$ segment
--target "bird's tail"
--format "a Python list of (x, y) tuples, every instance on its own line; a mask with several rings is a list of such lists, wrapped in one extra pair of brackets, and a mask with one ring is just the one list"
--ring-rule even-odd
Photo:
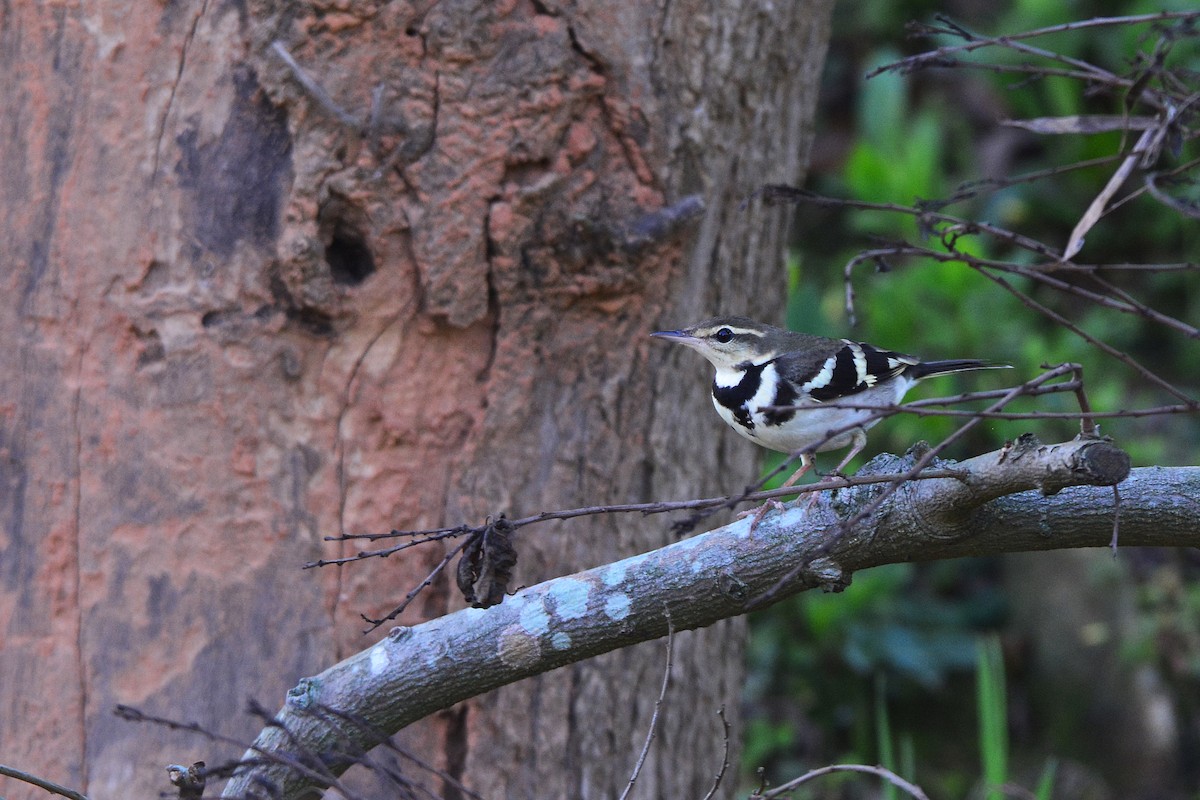
[(957, 360), (943, 360), (918, 363), (907, 370), (906, 374), (916, 380), (938, 375), (977, 370), (1011, 368), (1010, 364), (999, 364), (979, 360), (965, 359)]

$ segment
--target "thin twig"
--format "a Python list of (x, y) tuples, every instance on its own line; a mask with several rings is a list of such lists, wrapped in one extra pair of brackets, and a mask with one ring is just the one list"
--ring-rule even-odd
[[(638, 513), (645, 515), (735, 506), (745, 502), (754, 502), (797, 494), (888, 482), (896, 477), (892, 475), (844, 476), (838, 475), (814, 484), (750, 492), (733, 495), (689, 500), (591, 506), (541, 513), (509, 521), (513, 529), (542, 522), (567, 520), (587, 516), (621, 513)], [(364, 551), (355, 556), (343, 559), (313, 562), (312, 566), (323, 566), (348, 563), (374, 557), (385, 557), (395, 551), (393, 547), (378, 551)], [(952, 469), (926, 471), (914, 479), (962, 478), (961, 473)], [(454, 535), (469, 535), (482, 531), (486, 526), (475, 527), (461, 526)], [(349, 536), (370, 536), (374, 538), (386, 537), (394, 534), (362, 534)], [(410, 535), (423, 533), (419, 531), (393, 532), (397, 535)]]
[(982, 274), (1012, 294), (1026, 306), (1036, 311), (1105, 353), (1130, 367), (1148, 381), (1188, 404), (1195, 404), (1196, 400), (1180, 390), (1123, 352), (1087, 332), (1057, 312), (1038, 302), (1000, 276), (992, 274), (985, 270), (980, 270)]
[(643, 767), (655, 736), (661, 710), (669, 684), (673, 661), (674, 628), (669, 609), (664, 605), (664, 611), (667, 623), (666, 652), (666, 660), (662, 682), (659, 695), (655, 702), (653, 712), (643, 747), (627, 784), (619, 799), (626, 800), (636, 781)]
[(714, 783), (702, 800), (712, 800), (721, 783), (729, 765), (730, 731), (730, 726), (725, 716), (725, 706), (721, 705), (717, 712), (723, 728), (723, 755), (721, 765), (717, 773), (714, 777)]
[[(890, 71), (910, 72), (924, 67), (945, 65), (952, 55), (971, 52), (985, 47), (1010, 47), (1017, 41), (1058, 33), (1095, 27), (1124, 26), (1166, 21), (1189, 21), (1200, 17), (1200, 12), (1186, 11), (1116, 17), (1097, 18), (1066, 23), (998, 37), (980, 37), (969, 34), (957, 25), (945, 30), (924, 25), (925, 33), (956, 35), (969, 40), (962, 44), (945, 46), (880, 66), (867, 74), (868, 78)], [(1128, 79), (1122, 79), (1085, 62), (1081, 62), (1088, 75), (1099, 81), (1103, 75), (1106, 82), (1118, 87), (1131, 87), (1134, 82)], [(1148, 99), (1157, 100), (1157, 96), (1150, 94)], [(943, 23), (949, 21), (942, 16)]]
[(1114, 504), (1114, 508), (1113, 531), (1110, 546), (1114, 559), (1117, 555), (1117, 551), (1119, 537), (1120, 521), (1121, 499), (1117, 483), (1112, 485)]
[(352, 534), (325, 537), (325, 541), (346, 541), (358, 539), (375, 540), (400, 536), (412, 536), (411, 540), (384, 550), (372, 551), (368, 553), (360, 552), (353, 556), (330, 559), (321, 559), (305, 563), (301, 568), (308, 569), (347, 563), (358, 560), (368, 555), (372, 557), (387, 557), (397, 552), (421, 545), (470, 533), (474, 530), (463, 525), (449, 531), (438, 530), (427, 532), (392, 531), (388, 534)]
[[(398, 745), (380, 729), (361, 717), (349, 714), (326, 704), (318, 704), (313, 708), (318, 713), (341, 720), (367, 733), (378, 742), (377, 747), (384, 747), (399, 756), (410, 761), (419, 768), (432, 774), (460, 793), (474, 800), (484, 800), (481, 796), (472, 790), (451, 774), (426, 762), (410, 751)], [(375, 765), (364, 759), (363, 764), (371, 768), (385, 771), (395, 780), (395, 776), (380, 765)], [(440, 797), (419, 784), (411, 784), (435, 797)]]
[(395, 619), (407, 608), (421, 591), (431, 584), (445, 569), (453, 559), (457, 555), (462, 551), (471, 540), (465, 539), (449, 551), (443, 558), (418, 585), (409, 591), (402, 602), (387, 615), (378, 619), (374, 619), (360, 613), (361, 618), (371, 626), (362, 632), (369, 634), (387, 622)]
[(826, 207), (844, 207), (853, 209), (891, 212), (916, 217), (930, 223), (939, 222), (955, 226), (962, 232), (990, 234), (999, 240), (1044, 257), (1055, 263), (1062, 261), (1061, 257), (1049, 246), (1039, 241), (992, 224), (962, 218), (936, 211), (932, 208), (915, 207), (894, 203), (882, 203), (835, 198), (825, 196), (791, 186), (778, 184), (764, 186), (758, 193), (766, 202), (783, 201), (795, 204), (806, 203)]
[(431, 540), (443, 538), (452, 538), (464, 534), (474, 532), (472, 527), (464, 525), (459, 526), (422, 530), (398, 530), (394, 529), (387, 533), (369, 533), (347, 534), (323, 537), (324, 541), (332, 542), (358, 540), (374, 541), (384, 539), (402, 537), (426, 537)]
[[(341, 783), (338, 778), (325, 768), (323, 762), (314, 753), (302, 753), (300, 757), (289, 754), (263, 749), (253, 744), (209, 730), (198, 723), (186, 723), (149, 714), (131, 706), (118, 703), (113, 712), (123, 720), (137, 723), (146, 722), (168, 728), (197, 734), (212, 741), (229, 744), (258, 753), (261, 761), (279, 764), (295, 770), (315, 783), (337, 789), (350, 799), (359, 796)], [(291, 736), (291, 732), (272, 719), (272, 723)], [(310, 764), (320, 765), (320, 769), (313, 768)], [(216, 770), (205, 770), (211, 774)]]
[(0, 764), (0, 774), (38, 787), (50, 793), (76, 800), (88, 800), (87, 796), (48, 780), (35, 776), (30, 773), (15, 768)]
[(909, 794), (917, 800), (930, 800), (921, 788), (882, 766), (877, 766), (854, 764), (841, 764), (822, 767), (811, 771), (777, 787), (764, 792), (758, 791), (751, 795), (752, 800), (770, 800), (792, 790), (813, 779), (838, 772), (855, 772), (875, 775)]
[[(919, 257), (945, 263), (960, 263), (980, 271), (988, 268), (1030, 279), (1063, 293), (1085, 299), (1097, 306), (1140, 317), (1176, 330), (1191, 338), (1200, 338), (1200, 329), (1145, 305), (1124, 291), (1097, 276), (1093, 276), (1094, 281), (1121, 298), (1116, 299), (1054, 276), (1043, 266), (1018, 265), (1011, 262), (977, 256), (957, 248), (952, 240), (957, 232), (948, 227), (945, 232), (951, 236), (942, 239), (945, 251), (898, 242), (886, 247), (861, 252), (848, 261), (843, 269), (844, 281), (845, 308), (850, 326), (856, 325), (858, 320), (854, 305), (856, 296), (852, 280), (854, 269), (865, 262), (886, 263), (886, 257)], [(1058, 271), (1058, 264), (1052, 267)]]

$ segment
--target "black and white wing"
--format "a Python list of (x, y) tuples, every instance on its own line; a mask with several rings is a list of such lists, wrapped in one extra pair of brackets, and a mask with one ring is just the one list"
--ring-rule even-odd
[(894, 379), (920, 363), (919, 359), (901, 353), (879, 349), (869, 344), (843, 340), (829, 340), (829, 347), (816, 351), (784, 353), (774, 361), (779, 375), (798, 389), (797, 397), (809, 396), (815, 400), (824, 402), (856, 394)]

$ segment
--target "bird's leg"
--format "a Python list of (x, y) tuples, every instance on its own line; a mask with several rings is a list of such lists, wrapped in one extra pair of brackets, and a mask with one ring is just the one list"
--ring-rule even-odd
[[(842, 471), (856, 455), (858, 455), (866, 445), (867, 439), (865, 431), (859, 428), (854, 432), (850, 450), (847, 454), (832, 472), (826, 476), (838, 476), (845, 477)], [(819, 493), (814, 491), (811, 495), (808, 506), (810, 508), (816, 501)]]
[(816, 465), (812, 455), (807, 453), (800, 453), (801, 465), (781, 486), (780, 488), (785, 488), (794, 485), (800, 477)]
[(841, 471), (850, 463), (849, 462), (863, 450), (867, 442), (866, 431), (857, 428), (854, 432), (850, 451), (835, 468), (829, 475), (845, 477)]
[[(782, 510), (782, 503), (776, 499), (770, 498), (762, 506), (755, 510), (742, 512), (737, 515), (739, 519), (753, 514), (750, 531), (752, 533), (768, 511), (773, 510)], [(779, 488), (786, 488), (792, 486), (801, 477), (814, 466), (814, 459), (809, 453), (800, 453), (801, 465)]]

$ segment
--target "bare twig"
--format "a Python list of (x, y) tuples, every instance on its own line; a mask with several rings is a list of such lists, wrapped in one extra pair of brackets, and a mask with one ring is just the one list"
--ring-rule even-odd
[[(1130, 16), (1097, 18), (1072, 22), (996, 37), (983, 37), (968, 33), (961, 26), (951, 25), (943, 29), (930, 26), (918, 26), (918, 33), (947, 34), (966, 39), (965, 43), (945, 46), (880, 66), (867, 74), (868, 78), (890, 71), (910, 72), (929, 66), (958, 65), (963, 62), (953, 60), (953, 56), (988, 47), (1012, 47), (1014, 43), (1052, 34), (1095, 27), (1125, 26), (1170, 21), (1188, 22), (1200, 18), (1200, 12), (1184, 11)], [(1131, 87), (1135, 81), (1120, 78), (1085, 62), (1076, 62), (1081, 69), (1096, 80), (1103, 77), (1118, 86)], [(938, 19), (945, 24), (950, 21), (943, 16)]]
[[(473, 532), (475, 529), (466, 525), (459, 525), (454, 527), (420, 530), (398, 530), (394, 529), (387, 533), (360, 533), (325, 536), (323, 540), (331, 542), (360, 540), (371, 541), (393, 538), (412, 538), (421, 537), (431, 541), (455, 537)], [(312, 566), (322, 566), (322, 562), (312, 562)]]
[(50, 793), (75, 800), (89, 800), (85, 795), (53, 782), (16, 768), (0, 764), (0, 774), (38, 787)]
[(466, 547), (470, 540), (468, 539), (461, 542), (449, 551), (418, 585), (409, 591), (402, 602), (387, 615), (381, 618), (375, 619), (359, 614), (371, 626), (362, 633), (367, 634), (377, 629), (386, 622), (396, 619), (411, 603), (422, 590), (433, 583), (455, 557)]
[(815, 769), (779, 786), (764, 792), (760, 790), (749, 796), (754, 800), (769, 800), (780, 796), (816, 778), (839, 772), (854, 772), (874, 775), (904, 791), (917, 800), (930, 800), (921, 788), (882, 766), (852, 764), (828, 765)]
[(1026, 306), (1048, 318), (1108, 355), (1114, 358), (1132, 369), (1148, 381), (1186, 403), (1194, 406), (1197, 401), (1126, 354), (1098, 338), (1088, 333), (1062, 315), (1037, 301), (1002, 277), (982, 271), (985, 276), (1011, 293)]
[[(788, 187), (772, 186), (763, 190), (764, 197), (784, 199), (793, 202), (810, 202), (889, 211), (917, 216), (949, 225), (942, 232), (942, 242), (949, 252), (940, 252), (902, 242), (884, 250), (869, 251), (872, 258), (879, 258), (886, 254), (907, 255), (916, 254), (937, 260), (961, 262), (973, 268), (1015, 296), (1023, 304), (1134, 370), (1148, 382), (1171, 394), (1188, 405), (1195, 406), (1198, 401), (1118, 349), (1086, 331), (1060, 313), (1035, 300), (996, 272), (998, 270), (1032, 279), (1106, 307), (1141, 316), (1151, 321), (1169, 326), (1193, 338), (1200, 336), (1200, 328), (1150, 310), (1145, 304), (1121, 302), (1043, 274), (1045, 269), (978, 258), (955, 247), (954, 237), (966, 232), (981, 232), (995, 236), (1012, 245), (1042, 256), (1052, 252), (1047, 246), (993, 226), (982, 226), (923, 209), (890, 204), (846, 202), (820, 197)], [(846, 267), (846, 281), (851, 281), (853, 268), (863, 261), (853, 258)], [(852, 314), (853, 290), (847, 287), (846, 296)]]
[(643, 767), (652, 743), (655, 736), (661, 709), (668, 689), (673, 662), (674, 628), (669, 608), (664, 605), (664, 612), (667, 623), (666, 650), (666, 660), (661, 688), (655, 704), (644, 744), (627, 784), (619, 799), (626, 800), (634, 785)]
[[(1066, 294), (1082, 298), (1101, 307), (1141, 317), (1174, 329), (1190, 338), (1200, 338), (1200, 328), (1160, 312), (1138, 301), (1127, 292), (1093, 274), (1093, 281), (1113, 294), (1118, 295), (1117, 299), (1054, 276), (1049, 270), (1059, 271), (1059, 265), (1029, 265), (982, 257), (957, 248), (952, 240), (962, 232), (950, 226), (943, 231), (944, 251), (901, 242), (882, 248), (877, 248), (860, 253), (849, 260), (844, 267), (845, 310), (851, 326), (857, 324), (853, 270), (863, 263), (888, 263), (887, 257), (919, 257), (945, 263), (960, 263), (980, 271), (992, 269), (1026, 278)], [(1102, 267), (1088, 266), (1087, 271), (1094, 272)]]
[(437, 529), (429, 531), (393, 531), (389, 533), (348, 534), (324, 537), (326, 541), (376, 540), (399, 537), (407, 537), (411, 540), (389, 548), (368, 553), (360, 552), (352, 556), (332, 559), (321, 559), (305, 563), (302, 568), (307, 569), (347, 563), (360, 560), (364, 557), (386, 557), (398, 552), (417, 546), (473, 533), (474, 529), (467, 526), (459, 526), (453, 529)]
[[(287, 727), (268, 715), (268, 726), (285, 732), (292, 743), (300, 748), (300, 755), (276, 748), (269, 751), (235, 738), (214, 732), (195, 722), (186, 723), (149, 714), (131, 706), (120, 704), (114, 708), (114, 713), (123, 720), (138, 723), (149, 723), (176, 730), (194, 733), (213, 741), (234, 745), (254, 753), (259, 762), (271, 763), (288, 769), (316, 785), (336, 788), (350, 800), (360, 797), (341, 783), (336, 775), (330, 771), (315, 753), (307, 752)], [(250, 759), (243, 758), (241, 763), (247, 767), (255, 766)]]
[[(327, 704), (317, 703), (313, 705), (313, 711), (327, 718), (334, 718), (355, 727), (358, 731), (367, 734), (367, 740), (378, 742), (377, 747), (382, 747), (411, 762), (420, 769), (430, 773), (464, 796), (473, 800), (484, 800), (481, 796), (472, 790), (451, 774), (428, 763), (410, 751), (396, 744), (388, 735), (361, 717), (345, 713)], [(347, 752), (355, 761), (408, 788), (416, 788), (436, 799), (442, 797), (424, 786), (405, 779), (393, 770), (369, 758), (369, 751), (365, 752), (360, 748), (351, 747)]]
[(1072, 231), (1063, 253), (1063, 260), (1068, 261), (1082, 249), (1086, 235), (1102, 216), (1109, 202), (1124, 183), (1156, 137), (1161, 136), (1166, 124), (1163, 128), (1151, 128), (1143, 132), (1134, 148), (1123, 161), (1100, 192), (1093, 200)]
[(712, 800), (720, 786), (729, 765), (729, 750), (730, 726), (725, 714), (725, 706), (721, 705), (717, 712), (721, 722), (723, 730), (723, 753), (721, 766), (714, 777), (714, 783), (702, 800)]
[[(839, 476), (831, 476), (819, 483), (751, 492), (733, 495), (678, 501), (662, 501), (642, 503), (600, 505), (546, 512), (512, 520), (508, 523), (513, 529), (542, 522), (567, 520), (587, 516), (624, 513), (636, 513), (644, 515), (733, 507), (745, 502), (754, 502), (792, 495), (886, 482), (897, 476), (872, 475), (868, 476)], [(304, 567), (313, 567), (347, 563), (375, 557), (386, 557), (395, 552), (397, 547), (374, 551), (363, 551), (353, 557), (309, 563)], [(417, 536), (427, 533), (422, 531), (394, 531), (387, 534), (351, 534), (335, 537), (325, 537), (329, 542), (360, 538), (378, 539), (393, 536)], [(484, 527), (460, 526), (451, 534), (423, 539), (420, 544), (455, 536), (471, 535), (482, 531)], [(936, 479), (957, 477), (958, 473), (953, 470), (927, 470), (914, 479)], [(1046, 413), (1047, 418), (1074, 417), (1079, 415), (1055, 414)], [(460, 551), (461, 546), (450, 553), (451, 557)], [(1138, 412), (1130, 412), (1126, 415), (1136, 416)]]

